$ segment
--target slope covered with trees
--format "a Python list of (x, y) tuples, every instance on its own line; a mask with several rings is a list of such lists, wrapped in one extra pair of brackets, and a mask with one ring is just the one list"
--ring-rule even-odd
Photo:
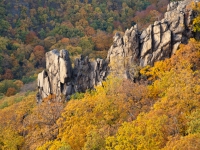
[[(169, 150), (173, 149), (177, 150), (182, 149), (199, 150), (200, 140), (200, 71), (200, 41), (191, 38), (187, 45), (181, 45), (178, 51), (171, 58), (158, 62), (153, 66), (147, 66), (140, 70), (140, 78), (137, 83), (111, 76), (104, 82), (93, 90), (82, 93), (75, 93), (70, 101), (58, 102), (55, 101), (55, 95), (51, 95), (44, 99), (44, 102), (38, 105), (35, 99), (36, 92), (19, 92), (23, 84), (35, 80), (34, 73), (38, 73), (32, 68), (36, 67), (40, 68), (44, 62), (44, 54), (48, 47), (57, 46), (68, 46), (71, 55), (76, 54), (77, 48), (82, 53), (82, 46), (86, 48), (91, 46), (91, 43), (84, 45), (89, 40), (93, 40), (100, 33), (107, 37), (107, 33), (101, 29), (96, 29), (90, 26), (94, 30), (94, 34), (87, 35), (81, 36), (81, 30), (71, 21), (73, 28), (64, 27), (71, 35), (71, 30), (80, 36), (80, 37), (68, 37), (63, 35), (60, 39), (61, 30), (55, 26), (47, 32), (52, 35), (43, 40), (37, 32), (42, 30), (40, 25), (34, 32), (29, 33), (27, 39), (32, 42), (28, 44), (20, 39), (9, 35), (7, 31), (2, 30), (1, 44), (2, 48), (0, 52), (2, 69), (1, 75), (0, 90), (0, 149), (13, 150), (18, 149), (22, 150), (33, 149), (44, 150), (48, 149), (53, 150), (57, 149), (74, 150), (82, 149), (87, 150), (97, 149), (98, 150), (118, 150), (125, 149), (129, 150), (140, 149), (156, 150), (157, 149)], [(199, 31), (199, 16), (193, 21), (195, 33)], [(84, 4), (93, 6), (96, 1), (82, 1), (77, 3)], [(11, 27), (12, 25), (4, 14), (4, 20), (5, 26)], [(51, 5), (58, 6), (57, 4), (65, 1), (48, 1)], [(39, 3), (34, 5), (46, 4), (45, 1), (39, 1)], [(199, 14), (200, 2), (196, 7)], [(121, 9), (112, 5), (111, 10), (115, 8), (119, 10)], [(78, 40), (80, 45), (72, 45)], [(158, 4), (154, 0), (148, 3)], [(127, 6), (131, 5), (130, 1), (127, 1)], [(2, 12), (7, 11), (2, 6)], [(78, 12), (82, 5), (78, 5)], [(53, 36), (53, 32), (60, 34)], [(23, 80), (9, 80), (17, 78)], [(35, 42), (35, 37), (40, 43)], [(99, 1), (102, 5), (105, 1)], [(96, 46), (94, 41), (93, 49)], [(0, 1), (3, 6), (4, 1)], [(147, 8), (144, 12), (149, 12)], [(26, 73), (27, 76), (21, 77)], [(126, 27), (123, 24), (122, 29)], [(14, 4), (10, 3), (10, 7)], [(12, 70), (16, 68), (16, 72)], [(13, 31), (16, 28), (12, 27)], [(143, 12), (141, 10), (138, 14)]]
[(131, 82), (117, 79), (110, 79), (105, 82), (102, 87), (97, 87), (96, 91), (88, 92), (81, 99), (68, 102), (61, 117), (57, 122), (59, 130), (58, 137), (54, 140), (49, 141), (38, 149), (57, 149), (67, 147), (73, 149), (128, 149), (132, 150), (135, 149), (180, 149), (199, 149), (198, 145), (199, 139), (199, 122), (198, 124), (199, 116), (198, 114), (200, 106), (200, 86), (199, 73), (200, 43), (192, 39), (191, 39), (187, 46), (182, 46), (176, 54), (172, 58), (156, 63), (154, 67), (147, 67), (141, 70), (144, 78), (148, 78), (149, 86), (142, 82), (136, 84)]
[(29, 77), (35, 73), (36, 68), (44, 67), (45, 63), (44, 55), (46, 51), (48, 51), (54, 48), (61, 49), (66, 49), (70, 51), (71, 56), (76, 56), (82, 54), (86, 55), (90, 54), (93, 57), (105, 57), (106, 53), (110, 46), (112, 41), (112, 34), (116, 31), (123, 31), (127, 28), (129, 28), (136, 22), (146, 25), (157, 19), (155, 15), (161, 16), (165, 9), (167, 4), (165, 0), (160, 1), (144, 0), (140, 1), (136, 0), (124, 0), (120, 1), (108, 0), (110, 1), (102, 0), (87, 0), (83, 1), (65, 0), (59, 0), (55, 1), (49, 0), (42, 0), (38, 1), (32, 0), (1, 0), (0, 3), (0, 35), (0, 80), (11, 79), (22, 79), (23, 75)]
[(185, 149), (198, 150), (200, 132), (199, 128), (200, 94), (200, 76), (199, 72), (200, 64), (200, 43), (192, 38), (187, 45), (182, 45), (175, 55), (171, 58), (156, 63), (154, 67), (147, 66), (140, 71), (142, 75), (139, 83), (133, 83), (128, 80), (110, 77), (103, 83), (103, 86), (98, 86), (95, 90), (89, 91), (84, 94), (76, 93), (70, 101), (64, 103), (54, 102), (54, 94), (46, 98), (42, 104), (36, 106), (35, 99), (35, 93), (27, 93), (20, 95), (12, 96), (8, 98), (3, 98), (0, 103), (1, 125), (0, 145), (1, 149), (37, 149), (41, 150), (46, 149), (72, 149), (76, 150), (81, 149), (152, 149)]

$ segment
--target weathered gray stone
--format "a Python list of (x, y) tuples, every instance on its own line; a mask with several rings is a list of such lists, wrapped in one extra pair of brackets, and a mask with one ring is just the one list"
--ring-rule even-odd
[(153, 34), (153, 38), (152, 43), (153, 41), (152, 45), (153, 43), (152, 47), (153, 51), (157, 50), (158, 46), (160, 45), (161, 39), (161, 33), (160, 32), (156, 34)]
[(153, 54), (149, 54), (145, 55), (145, 56), (143, 60), (143, 64), (141, 64), (141, 66), (145, 66), (151, 63), (151, 59), (153, 56)]
[[(113, 44), (109, 50), (108, 53), (106, 61), (110, 63), (110, 72), (115, 73), (116, 68), (118, 68), (117, 70), (119, 71), (121, 75), (119, 76), (127, 77), (128, 75), (126, 74), (127, 70), (126, 68), (130, 66), (137, 58), (138, 60), (139, 52), (139, 45), (140, 41), (139, 32), (136, 24), (133, 28), (132, 26), (131, 29), (127, 29), (123, 37), (121, 35), (117, 34), (114, 36), (114, 40)], [(116, 39), (122, 39), (122, 41), (118, 47), (114, 46), (116, 45)], [(146, 33), (142, 34), (145, 36)], [(119, 38), (116, 38), (117, 37)]]
[(162, 49), (160, 48), (158, 49), (157, 50), (153, 52), (153, 55), (151, 61), (154, 62), (161, 59), (161, 57)]
[(162, 23), (161, 25), (161, 29), (162, 33), (167, 31), (168, 29), (168, 24), (166, 23)]
[(43, 81), (45, 77), (44, 76), (45, 71), (43, 70), (42, 72), (38, 74), (38, 87), (43, 87)]
[(174, 53), (176, 52), (178, 48), (181, 43), (180, 41), (178, 42), (174, 44), (173, 43), (172, 50), (172, 54), (176, 54)]
[(142, 34), (140, 36), (141, 44), (147, 35), (147, 31), (145, 30), (143, 30)]
[(143, 57), (149, 52), (152, 50), (152, 39), (150, 38), (145, 42), (143, 43), (141, 51), (141, 57)]
[(162, 41), (161, 42), (162, 46), (164, 46), (170, 43), (171, 43), (171, 35), (172, 37), (171, 32), (170, 30), (167, 31), (162, 34)]
[(42, 72), (38, 74), (38, 86), (39, 92), (41, 96), (42, 98), (43, 96), (43, 98), (48, 96), (49, 95), (51, 91), (50, 90), (50, 86), (49, 79), (47, 74), (48, 73), (43, 70)]
[(47, 67), (49, 74), (50, 72), (50, 76), (55, 75), (58, 73), (59, 69), (59, 52), (55, 49), (51, 51), (46, 53), (45, 56), (46, 54), (46, 69)]
[(180, 42), (182, 38), (182, 34), (173, 34), (173, 42)]
[(89, 61), (88, 57), (81, 57), (80, 59), (76, 59), (74, 65), (74, 69), (72, 69), (68, 51), (64, 50), (53, 50), (51, 51), (46, 53), (46, 71), (41, 72), (38, 76), (38, 84), (39, 92), (42, 98), (44, 98), (51, 94), (57, 95), (56, 96), (56, 100), (61, 100), (61, 94), (65, 95), (68, 100), (69, 96), (75, 92), (84, 92), (88, 89), (92, 89), (95, 86), (101, 83), (105, 78), (107, 74), (107, 66), (103, 59), (97, 59), (96, 61), (92, 62)]
[(161, 31), (161, 29), (160, 24), (157, 24), (153, 26), (153, 33), (156, 34), (160, 33)]

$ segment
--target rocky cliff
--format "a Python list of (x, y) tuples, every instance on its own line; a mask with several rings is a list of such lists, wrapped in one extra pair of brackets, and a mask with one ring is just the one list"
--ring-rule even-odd
[(75, 93), (76, 92), (84, 92), (88, 89), (92, 89), (95, 85), (101, 84), (101, 81), (105, 79), (108, 73), (108, 69), (107, 71), (108, 66), (103, 59), (98, 59), (95, 61), (90, 62), (88, 58), (89, 57), (81, 57), (80, 59), (76, 59), (74, 63), (74, 68), (72, 68), (71, 62), (69, 56), (69, 54), (67, 50), (61, 50), (59, 51), (55, 49), (46, 53), (46, 70), (44, 70), (40, 73), (38, 75), (38, 90), (37, 99), (39, 103), (43, 98), (44, 98), (52, 94), (56, 95), (57, 100), (61, 99), (62, 95), (66, 96), (66, 99), (69, 99), (71, 94)]
[(188, 5), (191, 3), (191, 0), (184, 0), (186, 1), (175, 2), (171, 2), (168, 6), (167, 11), (161, 21), (156, 21), (146, 29), (141, 32), (138, 30), (137, 25), (131, 28), (126, 30), (123, 36), (118, 33), (114, 36), (113, 44), (110, 48), (106, 60), (100, 59), (95, 60), (97, 61), (89, 61), (88, 57), (77, 59), (76, 58), (73, 69), (72, 67), (68, 51), (64, 50), (59, 51), (57, 50), (53, 50), (46, 53), (46, 70), (42, 71), (38, 76), (38, 89), (37, 100), (40, 101), (44, 98), (51, 94), (55, 94), (59, 101), (62, 94), (66, 96), (68, 100), (71, 94), (75, 92), (83, 92), (88, 89), (91, 89), (102, 82), (110, 72), (114, 72), (117, 75), (123, 76), (125, 78), (132, 78), (130, 74), (133, 74), (135, 70), (135, 66), (140, 66), (153, 65), (155, 61), (158, 61), (170, 57), (175, 53), (181, 43), (187, 43), (188, 39), (193, 36), (191, 28), (191, 24), (195, 14)]
[[(115, 64), (114, 69), (123, 63), (123, 71), (124, 76), (128, 78), (129, 76), (128, 72), (130, 72), (131, 65), (136, 64), (140, 66), (153, 65), (155, 61), (158, 61), (169, 57), (175, 53), (181, 43), (187, 43), (188, 39), (193, 36), (191, 28), (191, 24), (195, 14), (188, 6), (192, 2), (189, 0), (177, 2), (171, 2), (168, 6), (167, 11), (164, 16), (164, 18), (160, 21), (155, 22), (142, 32), (138, 31), (137, 25), (131, 28), (126, 30), (124, 36), (122, 36), (118, 33), (114, 36), (114, 40), (113, 44), (110, 49), (107, 56), (107, 62)], [(118, 61), (121, 64), (117, 64)]]

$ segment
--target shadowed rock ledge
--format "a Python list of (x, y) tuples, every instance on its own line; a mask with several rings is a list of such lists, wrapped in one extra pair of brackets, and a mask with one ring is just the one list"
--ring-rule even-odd
[(76, 58), (73, 69), (71, 63), (69, 56), (68, 50), (53, 50), (46, 53), (46, 70), (44, 70), (38, 74), (38, 91), (37, 98), (38, 102), (44, 98), (52, 94), (56, 95), (57, 100), (61, 100), (61, 94), (65, 95), (68, 100), (71, 94), (78, 92), (84, 92), (88, 89), (92, 89), (95, 86), (100, 84), (107, 76), (110, 72), (114, 72), (116, 75), (120, 75), (124, 78), (132, 78), (131, 75), (134, 71), (135, 66), (140, 66), (153, 65), (154, 62), (168, 58), (175, 53), (181, 43), (187, 44), (189, 38), (193, 37), (192, 29), (192, 21), (195, 16), (195, 14), (191, 8), (187, 7), (191, 2), (191, 0), (184, 0), (186, 1), (175, 2), (171, 2), (168, 6), (167, 11), (161, 21), (157, 21), (141, 32), (138, 30), (137, 25), (126, 30), (124, 35), (122, 37), (118, 32), (114, 37), (113, 44), (110, 48), (108, 52), (106, 60), (100, 59), (90, 62), (88, 57), (77, 59)]

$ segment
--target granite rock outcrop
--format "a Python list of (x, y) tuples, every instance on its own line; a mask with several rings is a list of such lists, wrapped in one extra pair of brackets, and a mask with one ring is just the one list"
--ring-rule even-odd
[(69, 54), (67, 50), (61, 50), (59, 51), (55, 49), (51, 51), (50, 51), (45, 54), (46, 56), (46, 69), (42, 71), (42, 72), (38, 74), (38, 88), (37, 101), (39, 102), (44, 98), (48, 97), (51, 93), (52, 94), (56, 95), (56, 100), (60, 101), (62, 96), (60, 95), (62, 95), (66, 96), (66, 99), (69, 99), (71, 94), (75, 93), (76, 92), (84, 92), (88, 89), (92, 89), (96, 85), (101, 84), (101, 81), (103, 81), (107, 75), (108, 71), (107, 70), (107, 66), (108, 66), (103, 59), (98, 59), (95, 61), (90, 62), (88, 58), (89, 57), (81, 57), (80, 59), (76, 59), (74, 64), (74, 68), (72, 68), (71, 61), (69, 57)]

